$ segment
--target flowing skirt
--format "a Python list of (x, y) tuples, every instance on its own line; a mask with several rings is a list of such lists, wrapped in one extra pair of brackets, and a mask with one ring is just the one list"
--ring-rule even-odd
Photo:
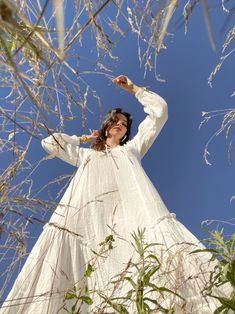
[[(138, 201), (139, 193), (133, 186), (123, 188), (129, 191), (128, 198), (134, 201), (125, 207), (119, 190), (119, 186), (114, 179), (112, 158), (100, 154), (100, 158), (96, 157), (86, 164), (85, 172), (71, 183), (50, 221), (46, 224), (32, 251), (29, 255), (8, 296), (0, 310), (0, 314), (42, 314), (71, 313), (76, 311), (83, 314), (92, 313), (123, 313), (136, 314), (141, 307), (156, 309), (153, 313), (162, 313), (164, 309), (174, 309), (176, 314), (211, 314), (219, 305), (215, 299), (203, 296), (202, 291), (209, 282), (209, 277), (216, 263), (208, 261), (212, 256), (208, 253), (200, 253), (190, 254), (191, 251), (205, 248), (192, 233), (176, 219), (175, 214), (169, 212), (164, 206), (157, 193), (149, 184), (146, 188), (156, 201), (149, 204)], [(214, 292), (218, 295), (228, 296), (228, 290), (222, 289)], [(94, 169), (96, 169), (96, 176), (92, 176)], [(121, 162), (118, 158), (114, 160)]]
[[(7, 299), (0, 310), (1, 314), (12, 313), (43, 314), (68, 313), (73, 308), (80, 309), (81, 313), (119, 313), (115, 309), (115, 305), (120, 304), (127, 309), (129, 313), (137, 313), (136, 289), (143, 260), (131, 242), (138, 248), (138, 244), (134, 241), (141, 238), (141, 230), (135, 230), (137, 238), (133, 237), (124, 222), (115, 220), (116, 207), (110, 220), (105, 223), (101, 233), (102, 226), (97, 227), (97, 236), (85, 239), (78, 234), (49, 222), (45, 227), (21, 271)], [(151, 226), (146, 226), (143, 243), (154, 244), (145, 251), (145, 259), (146, 273), (150, 270), (155, 271), (149, 281), (151, 285), (144, 290), (144, 295), (150, 308), (156, 307), (152, 300), (156, 301), (163, 308), (174, 308), (176, 313), (212, 313), (219, 304), (215, 299), (202, 297), (201, 291), (207, 283), (214, 264), (207, 263), (210, 257), (209, 253), (201, 253), (189, 254), (193, 249), (204, 248), (187, 228), (177, 221), (174, 214), (169, 213), (157, 221)], [(104, 213), (99, 219), (106, 217)], [(159, 288), (151, 292), (155, 286)]]

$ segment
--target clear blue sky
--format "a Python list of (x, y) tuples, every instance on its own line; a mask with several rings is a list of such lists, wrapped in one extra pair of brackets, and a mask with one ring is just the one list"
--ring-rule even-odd
[[(160, 193), (169, 210), (175, 212), (179, 220), (185, 224), (195, 235), (201, 239), (207, 236), (201, 229), (201, 221), (208, 219), (228, 220), (234, 217), (235, 204), (230, 202), (230, 197), (235, 193), (234, 182), (234, 162), (230, 165), (227, 158), (227, 143), (224, 134), (216, 138), (209, 147), (212, 166), (206, 165), (203, 159), (204, 146), (209, 138), (219, 126), (220, 120), (214, 119), (206, 125), (199, 132), (198, 127), (202, 119), (201, 112), (225, 108), (233, 108), (235, 98), (229, 97), (234, 90), (233, 79), (233, 58), (229, 60), (215, 78), (213, 88), (208, 87), (207, 79), (214, 67), (218, 63), (221, 51), (221, 45), (225, 37), (220, 31), (227, 15), (214, 7), (212, 11), (212, 24), (217, 50), (213, 51), (210, 45), (203, 15), (202, 6), (197, 6), (189, 23), (189, 31), (185, 36), (183, 27), (175, 31), (173, 20), (170, 30), (174, 31), (175, 35), (168, 43), (168, 48), (162, 52), (158, 58), (157, 73), (168, 82), (164, 83), (157, 82), (153, 72), (147, 74), (144, 80), (144, 68), (140, 69), (137, 53), (137, 42), (135, 34), (128, 32), (127, 37), (120, 42), (118, 47), (112, 53), (120, 59), (116, 64), (106, 61), (114, 75), (126, 74), (138, 85), (145, 85), (165, 98), (169, 107), (169, 119), (162, 132), (144, 160), (143, 165), (147, 173)], [(138, 124), (144, 117), (143, 110), (134, 97), (112, 85), (107, 79), (97, 75), (83, 76), (101, 97), (104, 112), (113, 107), (123, 107), (134, 115), (134, 134)], [(96, 113), (95, 115), (87, 114), (87, 128), (97, 128), (99, 124), (97, 105), (92, 105), (92, 99), (89, 105)], [(47, 169), (53, 167), (56, 174), (66, 173), (70, 167), (59, 161), (59, 170), (54, 160), (43, 164), (42, 168)], [(77, 134), (77, 125), (67, 123), (66, 132), (70, 134)], [(91, 54), (86, 54), (81, 48), (81, 66)], [(91, 50), (90, 36), (86, 33), (86, 43), (84, 49)]]
[[(115, 77), (123, 73), (131, 78), (137, 85), (147, 86), (165, 98), (169, 107), (169, 119), (157, 140), (143, 161), (143, 165), (147, 173), (159, 192), (169, 210), (176, 213), (178, 219), (193, 233), (201, 240), (208, 236), (201, 228), (201, 221), (209, 219), (221, 220), (226, 221), (234, 217), (235, 202), (230, 203), (230, 198), (235, 192), (235, 159), (230, 166), (227, 156), (227, 144), (224, 133), (216, 138), (209, 147), (212, 166), (207, 166), (203, 159), (203, 150), (208, 139), (219, 126), (220, 120), (216, 119), (212, 120), (199, 131), (198, 127), (202, 119), (201, 112), (225, 108), (233, 108), (235, 99), (230, 96), (234, 89), (234, 80), (230, 79), (234, 76), (234, 60), (232, 56), (215, 78), (213, 88), (207, 84), (207, 78), (219, 60), (222, 44), (226, 34), (220, 34), (220, 27), (226, 19), (225, 13), (214, 10), (212, 22), (217, 48), (217, 52), (213, 51), (209, 43), (201, 6), (195, 10), (189, 24), (189, 31), (185, 36), (183, 27), (175, 31), (173, 22), (171, 28), (175, 33), (174, 37), (168, 42), (168, 48), (162, 52), (158, 58), (157, 71), (166, 81), (166, 83), (157, 82), (152, 71), (144, 79), (144, 69), (139, 66), (137, 51), (137, 42), (135, 34), (128, 32), (126, 38), (122, 39), (118, 47), (112, 51), (120, 59), (116, 63), (106, 60)], [(139, 123), (145, 117), (142, 107), (134, 97), (112, 85), (108, 79), (96, 74), (83, 76), (101, 98), (104, 113), (113, 107), (122, 107), (133, 115), (134, 119), (133, 136)], [(57, 176), (74, 172), (73, 167), (53, 158), (53, 160), (42, 162), (34, 173), (38, 186), (40, 187)], [(87, 123), (86, 128), (82, 129), (80, 117), (76, 122), (66, 122), (64, 131), (69, 134), (80, 134), (99, 127), (99, 113), (97, 104), (90, 97), (89, 106), (95, 114), (87, 113)], [(81, 67), (85, 67), (85, 63), (92, 64), (94, 60), (90, 51), (94, 50), (92, 38), (86, 33), (86, 44), (79, 50)], [(30, 159), (35, 162), (47, 154), (42, 149), (39, 141), (35, 140), (31, 148)], [(36, 239), (41, 230), (42, 226), (33, 227), (32, 236)], [(56, 186), (52, 188), (52, 197), (56, 194), (60, 187)], [(225, 228), (227, 234), (234, 232), (234, 226)], [(45, 193), (40, 197), (48, 197)], [(33, 246), (33, 239), (29, 246)]]

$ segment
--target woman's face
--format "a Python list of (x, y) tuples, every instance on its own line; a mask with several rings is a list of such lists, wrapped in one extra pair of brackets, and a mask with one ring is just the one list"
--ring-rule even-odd
[(115, 137), (120, 140), (121, 140), (126, 133), (127, 132), (127, 128), (128, 122), (126, 116), (120, 113), (119, 113), (117, 114), (116, 115), (116, 121), (107, 129), (109, 138), (110, 137)]

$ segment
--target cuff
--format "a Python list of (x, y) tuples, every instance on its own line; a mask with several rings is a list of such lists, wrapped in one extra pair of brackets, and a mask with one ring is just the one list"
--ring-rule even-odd
[(135, 94), (135, 96), (137, 99), (143, 95), (143, 94), (147, 89), (145, 87), (141, 87)]

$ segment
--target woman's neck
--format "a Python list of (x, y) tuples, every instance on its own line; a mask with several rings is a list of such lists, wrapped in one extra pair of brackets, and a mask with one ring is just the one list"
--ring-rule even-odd
[(120, 140), (112, 137), (109, 138), (109, 136), (106, 140), (106, 144), (110, 147), (112, 148), (118, 146), (120, 144)]

